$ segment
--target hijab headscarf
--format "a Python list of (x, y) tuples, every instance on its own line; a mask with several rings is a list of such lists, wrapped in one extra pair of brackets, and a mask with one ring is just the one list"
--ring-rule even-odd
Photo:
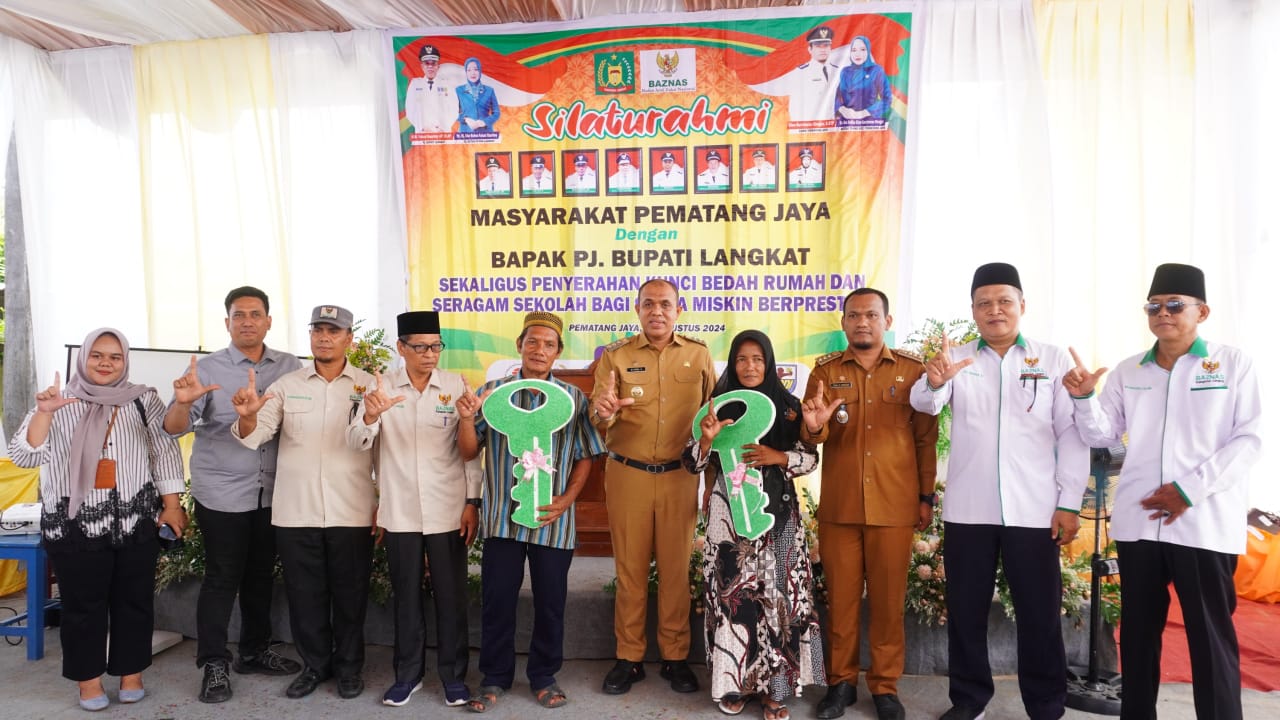
[[(762, 438), (760, 443), (772, 448), (785, 451), (792, 449), (799, 437), (800, 425), (800, 401), (784, 388), (777, 374), (775, 354), (768, 336), (757, 330), (745, 330), (736, 335), (731, 343), (728, 364), (712, 390), (713, 397), (738, 389), (752, 389), (769, 397), (774, 402), (776, 414), (773, 426)], [(755, 342), (761, 347), (766, 365), (763, 384), (754, 388), (745, 388), (736, 374), (735, 360), (745, 342)], [(716, 413), (721, 419), (741, 417), (744, 411), (743, 404), (735, 403)], [(791, 419), (786, 418), (790, 409)]]
[(877, 66), (871, 50), (872, 46), (869, 40), (866, 36), (858, 35), (854, 39), (850, 44), (850, 48), (853, 42), (860, 40), (862, 41), (867, 51), (867, 56), (865, 61), (861, 64), (854, 64), (850, 58), (851, 66), (868, 72)]
[[(778, 376), (774, 351), (768, 336), (758, 330), (746, 330), (736, 335), (731, 344), (728, 364), (713, 389), (713, 397), (738, 389), (752, 389), (765, 395), (773, 401), (775, 408), (774, 424), (759, 442), (768, 447), (785, 452), (792, 449), (799, 438), (802, 419), (800, 401), (786, 390)], [(776, 519), (775, 527), (781, 527), (789, 511), (789, 504), (785, 498), (795, 493), (788, 493), (790, 483), (783, 469), (777, 466), (761, 467), (764, 490), (769, 499), (767, 509)], [(755, 342), (761, 347), (765, 362), (764, 382), (754, 388), (745, 388), (736, 374), (735, 359), (745, 342)], [(742, 403), (734, 403), (722, 409), (717, 409), (717, 416), (722, 419), (739, 419), (746, 410)]]
[(481, 61), (475, 57), (470, 57), (464, 63), (464, 70), (468, 69), (470, 65), (474, 63), (477, 67), (478, 73), (476, 81), (472, 82), (468, 75), (466, 82), (467, 92), (474, 96), (480, 96), (483, 78), (483, 67)]
[[(121, 331), (105, 327), (91, 331), (82, 343), (77, 357), (76, 374), (66, 385), (65, 392), (77, 398), (86, 410), (73, 430), (69, 460), (69, 480), (70, 490), (68, 517), (74, 519), (84, 498), (92, 487), (111, 415), (115, 409), (131, 402), (153, 388), (128, 382), (129, 370), (129, 343)], [(122, 374), (112, 384), (102, 385), (89, 381), (89, 357), (93, 344), (103, 335), (112, 335), (119, 341), (124, 353), (124, 366)]]

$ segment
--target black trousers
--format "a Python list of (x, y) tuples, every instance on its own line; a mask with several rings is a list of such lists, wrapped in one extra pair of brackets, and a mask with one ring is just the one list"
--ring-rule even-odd
[(397, 682), (417, 683), (425, 673), (426, 640), (425, 635), (428, 595), (423, 588), (424, 552), (430, 565), (431, 587), (435, 605), (435, 625), (437, 645), (437, 672), (442, 683), (446, 685), (465, 682), (469, 661), (469, 635), (466, 546), (457, 530), (426, 535), (409, 532), (386, 532), (384, 537), (393, 592), (393, 609), (395, 625), (394, 669)]
[[(91, 680), (105, 673), (117, 676), (139, 673), (151, 665), (151, 648), (156, 566), (159, 548), (155, 538), (148, 541), (116, 548), (104, 547), (96, 549), (60, 549), (49, 545), (49, 559), (57, 575), (62, 604), (60, 634), (63, 653), (63, 677), (77, 681)], [(30, 578), (29, 582), (43, 582), (43, 579)]]
[(270, 612), (276, 551), (275, 533), (271, 525), (270, 507), (243, 512), (220, 512), (203, 506), (196, 502), (195, 515), (204, 537), (205, 573), (197, 601), (197, 665), (202, 666), (210, 660), (220, 659), (228, 662), (233, 658), (227, 648), (227, 629), (233, 605), (239, 595), (241, 623), (238, 651), (241, 657), (253, 657), (268, 648), (271, 637)]
[(1238, 559), (1236, 555), (1154, 541), (1117, 542), (1121, 579), (1121, 603), (1120, 648), (1122, 672), (1122, 720), (1155, 720), (1159, 687), (1162, 640), (1170, 602), (1169, 585), (1171, 581), (1182, 608), (1192, 667), (1193, 693), (1197, 719), (1242, 720), (1241, 684), (1238, 643), (1232, 616), (1238, 603), (1233, 578)]
[(985, 707), (995, 692), (988, 656), (987, 633), (998, 560), (1002, 561), (1014, 604), (1016, 619), (1019, 685), (1024, 707), (1031, 720), (1053, 720), (1065, 714), (1066, 664), (1060, 618), (1062, 589), (1058, 547), (1054, 542), (1049, 529), (953, 523), (945, 523), (944, 563), (947, 581), (950, 699), (954, 705), (977, 710)]
[(490, 538), (485, 541), (482, 569), (482, 638), (479, 663), (484, 685), (494, 685), (508, 689), (512, 687), (515, 671), (517, 607), (527, 557), (534, 605), (534, 618), (526, 672), (532, 689), (536, 691), (552, 684), (563, 663), (564, 614), (567, 595), (567, 577), (574, 551), (500, 538)]
[(315, 528), (276, 527), (278, 549), (284, 571), (286, 592), (290, 613), (290, 623), (296, 647), (305, 664), (326, 676), (350, 677), (362, 672), (365, 654), (364, 631), (372, 561), (373, 539), (370, 526)]

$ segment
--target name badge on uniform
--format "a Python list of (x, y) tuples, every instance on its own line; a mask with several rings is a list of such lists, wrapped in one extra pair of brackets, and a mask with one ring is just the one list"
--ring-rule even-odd
[(852, 388), (852, 382), (835, 382), (830, 385), (831, 389), (848, 388)]
[(642, 372), (646, 371), (646, 367), (642, 366), (637, 367), (630, 367), (626, 368), (626, 372)]

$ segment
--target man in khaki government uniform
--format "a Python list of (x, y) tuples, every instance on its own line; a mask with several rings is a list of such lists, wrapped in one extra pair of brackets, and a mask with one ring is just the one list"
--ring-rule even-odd
[(817, 717), (826, 720), (843, 716), (846, 706), (855, 703), (859, 667), (861, 602), (865, 585), (870, 614), (870, 669), (866, 677), (879, 720), (902, 720), (906, 713), (896, 694), (905, 658), (904, 604), (913, 530), (926, 528), (932, 519), (936, 470), (937, 417), (912, 409), (909, 390), (926, 369), (918, 356), (886, 347), (883, 336), (892, 324), (887, 296), (875, 289), (862, 288), (849, 293), (844, 302), (841, 324), (849, 345), (845, 350), (820, 357), (807, 383), (803, 441), (823, 445), (822, 493), (817, 518), (829, 598), (828, 694), (818, 705)]
[(697, 478), (682, 470), (680, 455), (691, 434), (693, 416), (708, 399), (717, 378), (711, 356), (703, 343), (673, 332), (680, 313), (678, 289), (667, 280), (653, 279), (641, 286), (637, 299), (637, 311), (642, 332), (609, 345), (597, 363), (592, 396), (592, 421), (603, 434), (609, 453), (605, 474), (606, 501), (618, 579), (615, 606), (616, 663), (603, 682), (604, 693), (621, 694), (644, 677), (648, 575), (651, 557), (656, 559), (660, 580), (658, 592), (658, 641), (663, 661), (661, 673), (677, 692), (696, 692), (699, 684), (686, 662), (690, 646), (688, 567), (697, 512)]

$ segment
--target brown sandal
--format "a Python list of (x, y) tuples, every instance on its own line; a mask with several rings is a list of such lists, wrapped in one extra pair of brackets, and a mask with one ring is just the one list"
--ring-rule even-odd
[(568, 699), (565, 693), (555, 682), (541, 689), (535, 690), (533, 692), (538, 703), (544, 708), (553, 709), (561, 707), (568, 703)]
[(481, 686), (478, 690), (476, 695), (472, 696), (467, 702), (466, 707), (471, 711), (477, 713), (484, 713), (491, 709), (506, 692), (504, 688), (497, 686)]
[(789, 710), (785, 704), (774, 701), (770, 699), (762, 699), (763, 720), (789, 720), (790, 716)]

